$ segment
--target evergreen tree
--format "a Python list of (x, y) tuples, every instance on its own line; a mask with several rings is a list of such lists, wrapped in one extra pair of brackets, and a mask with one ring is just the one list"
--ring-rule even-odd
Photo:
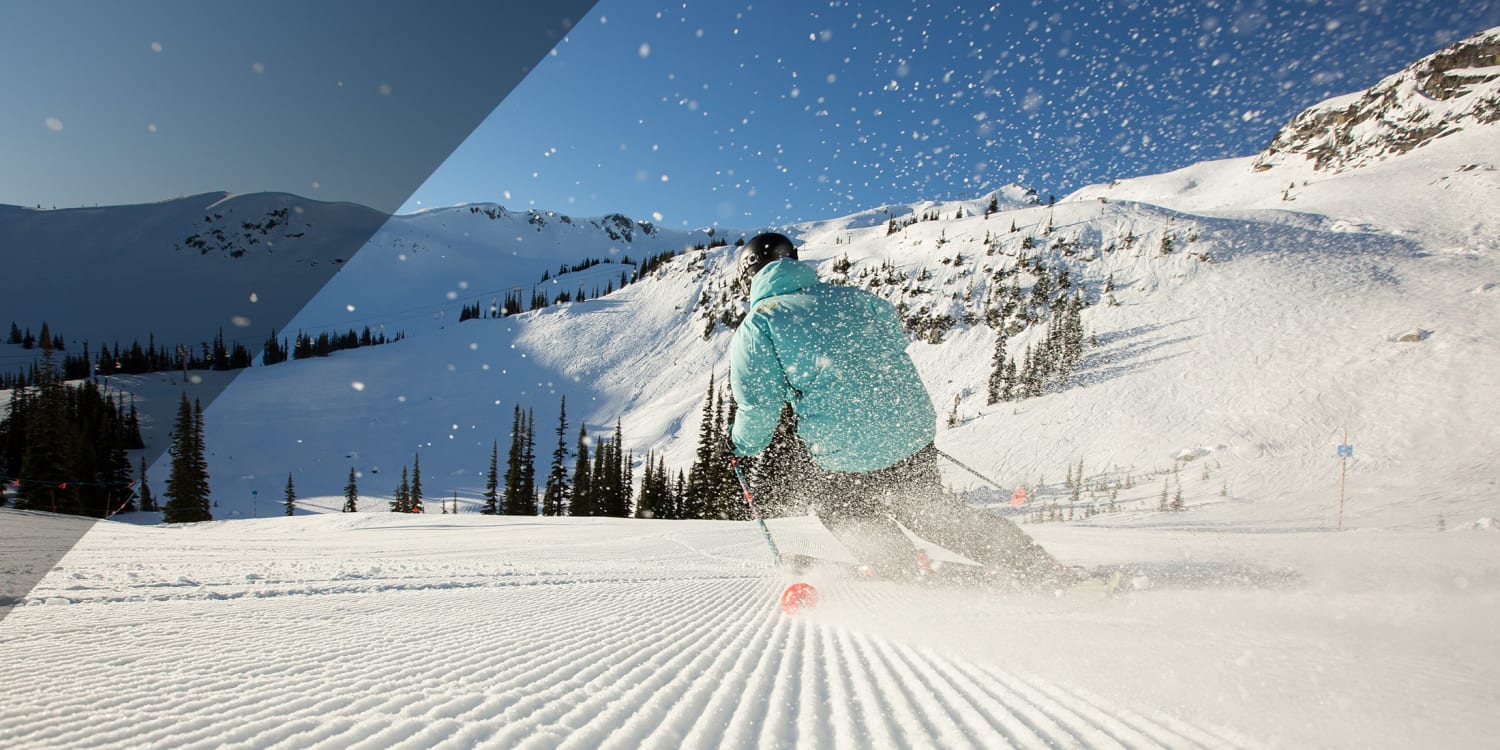
[(629, 460), (624, 453), (623, 445), (622, 422), (618, 417), (614, 434), (610, 442), (611, 446), (607, 463), (606, 471), (610, 479), (609, 494), (606, 500), (604, 509), (605, 515), (621, 518), (629, 517), (631, 508), (630, 500), (633, 481), (633, 471)]
[(1183, 511), (1185, 508), (1182, 492), (1181, 480), (1179, 478), (1176, 488), (1170, 507), (1171, 511)]
[(414, 462), (412, 470), (409, 500), (409, 508), (410, 512), (417, 513), (425, 512), (421, 482), (420, 471), (420, 458), (419, 453), (414, 455)]
[(609, 471), (609, 457), (612, 449), (611, 438), (605, 437), (599, 439), (596, 444), (591, 472), (591, 496), (586, 515), (599, 516), (607, 515), (608, 498), (612, 490), (612, 483)]
[(390, 504), (390, 508), (391, 512), (402, 513), (407, 513), (411, 512), (409, 479), (407, 467), (403, 466), (400, 480), (395, 491), (393, 500)]
[(1168, 497), (1169, 491), (1168, 482), (1164, 480), (1163, 487), (1159, 499), (1157, 510), (1163, 512), (1168, 510)]
[(715, 376), (711, 373), (709, 385), (700, 419), (698, 444), (694, 462), (688, 472), (685, 499), (685, 518), (713, 518), (716, 510), (713, 496), (716, 483), (712, 474), (719, 448), (715, 443), (716, 434), (715, 409)]
[(511, 443), (508, 454), (504, 491), (505, 502), (501, 512), (508, 514), (519, 514), (522, 506), (520, 499), (522, 469), (521, 469), (524, 446), (524, 429), (523, 414), (517, 404), (514, 409)]
[(1006, 352), (1007, 338), (1002, 320), (1002, 324), (998, 329), (991, 365), (992, 369), (987, 388), (987, 405), (993, 405), (1002, 400), (1005, 389), (1005, 380), (1007, 356)]
[(19, 473), (22, 479), (17, 507), (71, 514), (81, 513), (77, 484), (66, 481), (72, 476), (73, 460), (72, 450), (76, 442), (70, 434), (67, 391), (58, 373), (53, 349), (44, 321), (41, 362), (32, 375), (33, 393), (22, 399), (26, 414), (22, 421), (19, 443), (21, 450)]
[(655, 475), (655, 453), (649, 450), (643, 464), (641, 484), (636, 496), (634, 518), (652, 518), (656, 517), (652, 492), (652, 487)]
[(592, 482), (590, 461), (589, 440), (585, 425), (580, 424), (576, 450), (576, 459), (573, 474), (573, 500), (568, 513), (575, 516), (590, 516), (597, 515), (597, 505)]
[(211, 515), (208, 511), (208, 498), (202, 494), (204, 486), (198, 479), (198, 460), (202, 450), (198, 442), (201, 435), (200, 422), (195, 416), (193, 407), (184, 392), (181, 399), (172, 435), (172, 445), (169, 452), (172, 457), (165, 493), (168, 498), (164, 511), (164, 522), (170, 523), (197, 522), (211, 520)]
[(198, 495), (201, 500), (201, 512), (205, 520), (211, 520), (211, 500), (205, 436), (205, 424), (203, 407), (200, 399), (194, 399), (194, 437), (193, 478)]
[(138, 506), (141, 511), (146, 512), (155, 512), (157, 509), (154, 497), (151, 492), (147, 478), (147, 467), (145, 458), (143, 455), (140, 459), (139, 484), (139, 493)]
[(498, 441), (494, 441), (492, 445), (492, 456), (487, 475), (484, 496), (484, 502), (481, 510), (481, 514), (494, 515), (499, 513), (498, 492)]
[(293, 479), (293, 475), (289, 473), (285, 491), (285, 515), (289, 516), (293, 516), (295, 512), (296, 494)]
[(672, 501), (673, 513), (671, 517), (679, 519), (692, 517), (688, 505), (688, 498), (687, 481), (683, 472), (679, 469), (672, 491)]
[(528, 408), (526, 420), (526, 434), (523, 452), (522, 481), (522, 496), (525, 500), (524, 515), (537, 516), (537, 495), (535, 477), (535, 419), (533, 410)]
[(542, 506), (542, 515), (560, 516), (566, 513), (571, 490), (569, 486), (566, 463), (568, 458), (566, 407), (566, 400), (564, 396), (560, 403), (559, 423), (556, 430), (557, 446), (554, 451), (550, 470), (546, 480)]
[(355, 469), (351, 467), (346, 485), (344, 489), (345, 493), (345, 503), (341, 512), (348, 513), (353, 513), (358, 512), (358, 498), (357, 477)]

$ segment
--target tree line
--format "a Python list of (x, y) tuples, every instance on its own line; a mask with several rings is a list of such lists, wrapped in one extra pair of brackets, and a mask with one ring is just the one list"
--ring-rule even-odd
[(69, 384), (61, 376), (50, 341), (42, 346), (42, 356), (29, 385), (11, 389), (8, 413), (0, 423), (0, 506), (12, 501), (8, 493), (14, 493), (14, 507), (68, 514), (104, 517), (131, 506), (135, 487), (131, 464), (126, 451), (144, 447), (134, 400), (106, 390), (95, 380)]

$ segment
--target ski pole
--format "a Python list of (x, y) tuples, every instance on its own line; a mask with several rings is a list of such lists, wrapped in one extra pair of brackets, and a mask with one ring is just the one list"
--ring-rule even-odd
[(943, 457), (982, 480), (992, 485), (997, 489), (1005, 490), (1006, 488), (998, 482), (980, 473), (974, 469), (968, 466), (951, 455), (941, 450), (934, 447), (938, 455)]
[(741, 471), (738, 458), (731, 453), (729, 457), (730, 464), (742, 490), (744, 499), (760, 529), (766, 542), (770, 548), (777, 565), (782, 563), (781, 555), (769, 531), (754, 502), (752, 493)]

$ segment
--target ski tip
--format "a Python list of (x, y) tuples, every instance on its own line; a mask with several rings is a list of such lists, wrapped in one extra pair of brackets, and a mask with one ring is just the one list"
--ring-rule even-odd
[(785, 614), (793, 616), (815, 607), (818, 601), (818, 593), (812, 585), (804, 582), (798, 582), (790, 585), (784, 590), (780, 598), (780, 607)]

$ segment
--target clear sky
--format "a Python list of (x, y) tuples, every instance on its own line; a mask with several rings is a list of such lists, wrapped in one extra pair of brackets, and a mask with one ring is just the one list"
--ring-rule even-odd
[(325, 200), (350, 200), (393, 212), (566, 31), (563, 17), (580, 18), (593, 0), (550, 0), (546, 3), (447, 1), (422, 9), (406, 0), (258, 0), (254, 3), (159, 0), (137, 3), (66, 0), (0, 0), (0, 203), (65, 207), (149, 202), (196, 193), (282, 191)]
[(1500, 4), (1489, 2), (1362, 0), (1358, 2), (817, 2), (769, 0), (651, 3), (603, 0), (406, 204), (404, 211), (472, 200), (586, 216), (615, 211), (676, 226), (718, 225), (742, 229), (835, 216), (892, 202), (977, 197), (992, 188), (1016, 181), (1056, 195), (1093, 182), (1165, 171), (1207, 159), (1254, 154), (1297, 112), (1329, 96), (1363, 88), (1450, 42), (1500, 23)]
[(893, 202), (976, 197), (1012, 181), (1060, 195), (1091, 182), (1169, 170), (1206, 159), (1254, 154), (1294, 113), (1326, 97), (1366, 87), (1421, 55), (1500, 22), (1500, 0), (1381, 0), (1266, 2), (964, 2), (753, 0), (602, 0), (573, 21), (566, 39), (491, 112), (508, 87), (489, 58), (505, 57), (539, 26), (517, 23), (536, 3), (473, 2), (419, 6), (398, 0), (310, 3), (275, 0), (257, 4), (0, 2), (0, 103), (0, 203), (58, 207), (151, 201), (194, 192), (276, 190), (405, 210), (480, 200), (586, 216), (618, 212), (676, 227), (721, 226), (746, 229), (834, 216)]

